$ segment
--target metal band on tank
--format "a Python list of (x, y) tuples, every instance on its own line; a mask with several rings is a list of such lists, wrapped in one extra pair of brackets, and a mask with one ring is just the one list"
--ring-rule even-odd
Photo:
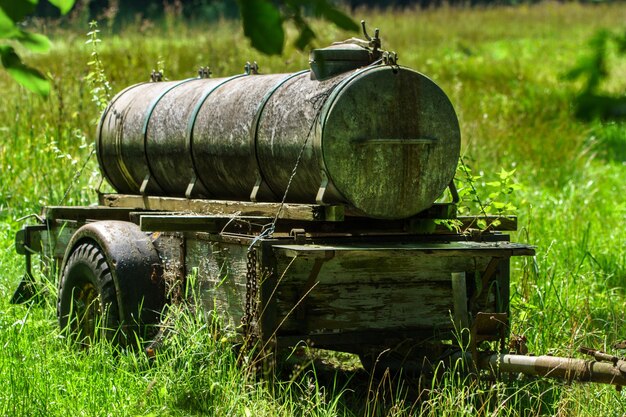
[(188, 140), (192, 163), (192, 167), (196, 180), (200, 182), (205, 190), (209, 193), (209, 188), (204, 184), (198, 173), (193, 150), (193, 132), (197, 117), (203, 105), (211, 94), (219, 88), (230, 81), (249, 75), (245, 73), (226, 78), (222, 81), (204, 93), (198, 101), (191, 114), (188, 122), (187, 131), (187, 140)]
[[(106, 169), (100, 154), (100, 150), (102, 149), (102, 126), (110, 110), (120, 97), (124, 95), (129, 91), (139, 86), (147, 84), (147, 81), (142, 83), (136, 84), (128, 87), (119, 92), (107, 106), (102, 114), (97, 127), (95, 147), (96, 145), (96, 154), (99, 166), (104, 176), (111, 185), (115, 185)], [(125, 179), (128, 172), (127, 168), (121, 158), (121, 154), (117, 153), (116, 162)], [(115, 147), (118, 151), (120, 148), (116, 139)]]
[(288, 81), (303, 74), (310, 72), (311, 71), (307, 69), (289, 75), (280, 81), (269, 90), (262, 99), (258, 107), (252, 126), (251, 132), (252, 138), (251, 138), (254, 145), (254, 154), (257, 164), (259, 174), (269, 189), (276, 198), (281, 198), (280, 194), (271, 189), (271, 188), (265, 179), (264, 173), (262, 171), (261, 164), (258, 157), (257, 144), (257, 138), (260, 121), (265, 107), (267, 103), (274, 93)]
[(175, 88), (188, 82), (202, 79), (198, 77), (194, 77), (183, 80), (164, 90), (150, 103), (148, 112), (145, 119), (142, 131), (143, 136), (144, 150), (144, 154), (146, 165), (150, 177), (155, 183), (160, 190), (163, 191), (163, 187), (159, 184), (153, 173), (149, 160), (147, 156), (147, 132), (150, 120), (155, 108), (163, 97), (168, 93)]

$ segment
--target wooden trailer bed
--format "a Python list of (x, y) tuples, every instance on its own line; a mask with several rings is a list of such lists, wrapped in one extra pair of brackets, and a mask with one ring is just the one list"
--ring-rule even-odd
[[(483, 338), (496, 341), (506, 331), (509, 302), (509, 261), (512, 256), (534, 255), (533, 247), (511, 243), (507, 234), (494, 230), (471, 234), (455, 233), (435, 223), (434, 219), (454, 217), (453, 206), (448, 204), (435, 206), (418, 217), (400, 221), (364, 219), (346, 214), (341, 207), (294, 204), (283, 207), (270, 203), (224, 202), (157, 197), (106, 195), (101, 198), (101, 205), (93, 207), (49, 207), (44, 210), (44, 224), (26, 227), (18, 238), (18, 244), (45, 255), (59, 266), (72, 248), (68, 246), (80, 227), (97, 222), (128, 222), (148, 236), (158, 254), (169, 298), (179, 300), (184, 285), (191, 283), (198, 292), (204, 310), (217, 312), (226, 330), (243, 338), (252, 333), (267, 347), (286, 348), (303, 341), (318, 347), (366, 355), (401, 346), (439, 345), (455, 338), (455, 327), (471, 327), (479, 313), (495, 313), (502, 322)], [(499, 224), (501, 229), (510, 229), (516, 225), (514, 219), (508, 218)], [(276, 227), (271, 235), (265, 231), (271, 222)], [(463, 218), (463, 223), (470, 224), (476, 218)], [(271, 213), (280, 213), (275, 222)]]

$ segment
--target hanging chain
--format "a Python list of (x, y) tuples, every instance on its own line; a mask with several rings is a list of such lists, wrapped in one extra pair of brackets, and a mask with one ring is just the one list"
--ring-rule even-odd
[(246, 288), (245, 307), (243, 316), (241, 322), (243, 327), (244, 343), (244, 349), (249, 349), (253, 348), (259, 336), (258, 327), (258, 286), (257, 261), (257, 250), (255, 247), (258, 241), (264, 238), (271, 237), (274, 232), (276, 224), (284, 208), (289, 190), (298, 168), (310, 138), (319, 119), (323, 105), (326, 101), (339, 82), (337, 82), (325, 91), (311, 99), (316, 112), (297, 157), (280, 204), (272, 222), (264, 226), (264, 230), (257, 236), (253, 239), (248, 248), (247, 255)]
[(311, 98), (310, 100), (313, 104), (316, 113), (310, 126), (304, 141), (300, 149), (290, 176), (282, 199), (278, 209), (270, 227), (272, 233), (285, 205), (288, 193), (300, 163), (305, 151), (310, 138), (316, 126), (319, 121), (323, 106), (337, 85), (339, 85), (341, 81), (338, 81), (325, 91)]
[(257, 261), (257, 250), (254, 248), (250, 248), (247, 253), (246, 291), (245, 307), (244, 314), (241, 321), (242, 321), (244, 337), (244, 346), (248, 349), (253, 348), (258, 337), (258, 302), (257, 298), (258, 290)]

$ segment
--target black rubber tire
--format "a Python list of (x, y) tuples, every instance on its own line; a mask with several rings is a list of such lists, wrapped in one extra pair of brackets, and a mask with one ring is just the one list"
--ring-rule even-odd
[(121, 325), (115, 285), (110, 267), (101, 248), (94, 241), (87, 241), (79, 244), (72, 252), (63, 268), (59, 286), (57, 313), (60, 327), (65, 334), (81, 345), (89, 346), (95, 341), (102, 337), (117, 344), (122, 341), (119, 330)]

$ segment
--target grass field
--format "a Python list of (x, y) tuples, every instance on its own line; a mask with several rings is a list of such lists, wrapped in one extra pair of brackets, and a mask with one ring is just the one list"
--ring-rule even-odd
[[(334, 374), (309, 367), (294, 377), (282, 376), (271, 381), (254, 377), (248, 369), (237, 365), (235, 356), (207, 317), (179, 306), (169, 312), (174, 330), (161, 354), (151, 361), (135, 352), (119, 352), (102, 343), (87, 351), (78, 351), (59, 333), (55, 313), (55, 285), (51, 283), (43, 307), (14, 306), (7, 303), (23, 272), (23, 259), (15, 254), (12, 241), (22, 222), (17, 219), (50, 204), (86, 205), (95, 202), (94, 190), (100, 180), (95, 157), (89, 158), (98, 113), (87, 79), (91, 49), (85, 44), (88, 26), (75, 21), (73, 29), (42, 27), (54, 40), (53, 50), (45, 56), (26, 56), (27, 61), (51, 76), (54, 91), (47, 101), (26, 92), (0, 73), (0, 416), (200, 415), (281, 416), (385, 415), (400, 416), (419, 414), (435, 416), (478, 415), (530, 416), (541, 415), (620, 416), (626, 414), (626, 395), (609, 387), (515, 378), (502, 384), (470, 383), (452, 373), (417, 399), (412, 381), (377, 381), (358, 370)], [(525, 335), (531, 352), (569, 355), (582, 345), (613, 352), (612, 343), (626, 339), (626, 235), (623, 230), (626, 217), (626, 124), (576, 121), (570, 104), (580, 85), (563, 81), (562, 76), (586, 50), (587, 39), (599, 28), (626, 29), (626, 4), (590, 5), (548, 3), (532, 6), (486, 9), (442, 9), (423, 11), (357, 11), (355, 19), (363, 18), (380, 28), (384, 47), (398, 52), (401, 63), (429, 75), (449, 94), (461, 121), (464, 157), (475, 173), (483, 175), (477, 184), (492, 181), (500, 170), (516, 169), (515, 180), (524, 186), (508, 197), (517, 208), (521, 228), (514, 239), (537, 245), (537, 258), (516, 261), (512, 273), (513, 333)], [(242, 72), (245, 61), (258, 60), (263, 72), (288, 72), (306, 67), (309, 55), (288, 47), (283, 57), (264, 57), (249, 48), (236, 21), (190, 26), (171, 15), (161, 23), (139, 22), (114, 35), (101, 30), (100, 56), (114, 92), (146, 79), (153, 68), (163, 67), (169, 80), (190, 77), (200, 65), (210, 65), (215, 77)], [(352, 36), (315, 21), (319, 47)], [(605, 86), (607, 91), (626, 92), (626, 65), (618, 66)]]

